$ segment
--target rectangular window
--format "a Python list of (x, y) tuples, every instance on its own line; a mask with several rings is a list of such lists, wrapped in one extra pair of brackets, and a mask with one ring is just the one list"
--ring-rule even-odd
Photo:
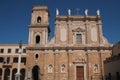
[(5, 63), (9, 64), (10, 62), (10, 57), (7, 57), (7, 62)]
[(23, 49), (23, 53), (26, 53), (26, 49)]
[(18, 53), (19, 49), (17, 49), (16, 48), (15, 53)]
[(26, 65), (26, 58), (24, 57), (21, 58), (21, 63), (25, 63), (23, 64)]
[(80, 34), (76, 34), (76, 42), (77, 44), (81, 44), (82, 42), (82, 35)]
[(4, 49), (0, 49), (0, 53), (4, 53)]
[(8, 49), (8, 53), (11, 53), (11, 49)]
[(18, 57), (14, 57), (13, 60), (14, 63), (17, 63), (18, 61)]
[(2, 57), (0, 57), (0, 62), (3, 62), (4, 60), (4, 58)]

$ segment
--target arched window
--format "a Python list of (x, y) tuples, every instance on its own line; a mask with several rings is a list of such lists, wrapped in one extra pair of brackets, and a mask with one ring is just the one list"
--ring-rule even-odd
[(36, 44), (39, 44), (40, 42), (40, 36), (38, 34), (36, 37)]
[(25, 80), (25, 69), (21, 69), (20, 72), (21, 73), (20, 80)]
[(37, 19), (37, 23), (40, 23), (41, 22), (41, 18), (40, 15)]
[(6, 68), (4, 74), (4, 80), (10, 80), (10, 69), (8, 68)]
[(2, 80), (2, 69), (0, 67), (0, 80)]
[(50, 64), (48, 67), (48, 72), (51, 73), (53, 72), (53, 66)]
[(66, 68), (64, 64), (61, 66), (61, 72), (65, 72), (66, 70)]
[(82, 35), (80, 34), (76, 34), (76, 42), (77, 44), (81, 44), (82, 42)]
[(15, 80), (15, 74), (17, 73), (17, 69), (16, 68), (12, 70), (12, 80)]

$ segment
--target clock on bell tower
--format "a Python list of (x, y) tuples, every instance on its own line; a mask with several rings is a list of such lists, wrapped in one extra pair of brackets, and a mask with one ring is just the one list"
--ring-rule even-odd
[(46, 6), (33, 6), (32, 11), (31, 18), (31, 22), (29, 26), (29, 39), (28, 43), (29, 41), (29, 46), (36, 47), (45, 46), (47, 43), (48, 39), (48, 35), (50, 31), (49, 26), (49, 14), (48, 7)]

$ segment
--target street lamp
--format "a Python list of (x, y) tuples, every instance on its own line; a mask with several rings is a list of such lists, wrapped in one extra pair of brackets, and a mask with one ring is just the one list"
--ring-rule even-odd
[(22, 42), (21, 40), (19, 44), (19, 48), (18, 55), (19, 55), (18, 62), (17, 73), (16, 72), (15, 77), (16, 75), (15, 80), (20, 80), (20, 74), (21, 76), (20, 71), (20, 67), (21, 59), (22, 47)]

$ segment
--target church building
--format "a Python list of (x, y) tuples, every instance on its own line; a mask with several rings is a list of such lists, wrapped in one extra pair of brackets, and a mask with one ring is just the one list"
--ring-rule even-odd
[[(111, 55), (111, 45), (103, 35), (102, 28), (102, 23), (101, 19), (100, 12), (101, 11), (97, 10), (97, 14), (93, 16), (88, 14), (88, 10), (85, 10), (85, 15), (72, 15), (72, 11), (68, 8), (68, 14), (66, 15), (60, 15), (58, 9), (56, 9), (56, 14), (55, 19), (53, 24), (55, 24), (55, 33), (54, 37), (50, 40), (49, 39), (49, 35), (52, 30), (50, 29), (49, 25), (50, 15), (49, 10), (47, 6), (33, 6), (31, 14), (31, 21), (29, 25), (29, 33), (28, 44), (22, 44), (21, 62), (20, 66), (20, 80), (102, 80), (104, 77), (104, 66), (103, 61)], [(18, 67), (19, 57), (19, 45), (17, 44), (0, 44), (0, 80), (16, 80), (16, 75)]]

